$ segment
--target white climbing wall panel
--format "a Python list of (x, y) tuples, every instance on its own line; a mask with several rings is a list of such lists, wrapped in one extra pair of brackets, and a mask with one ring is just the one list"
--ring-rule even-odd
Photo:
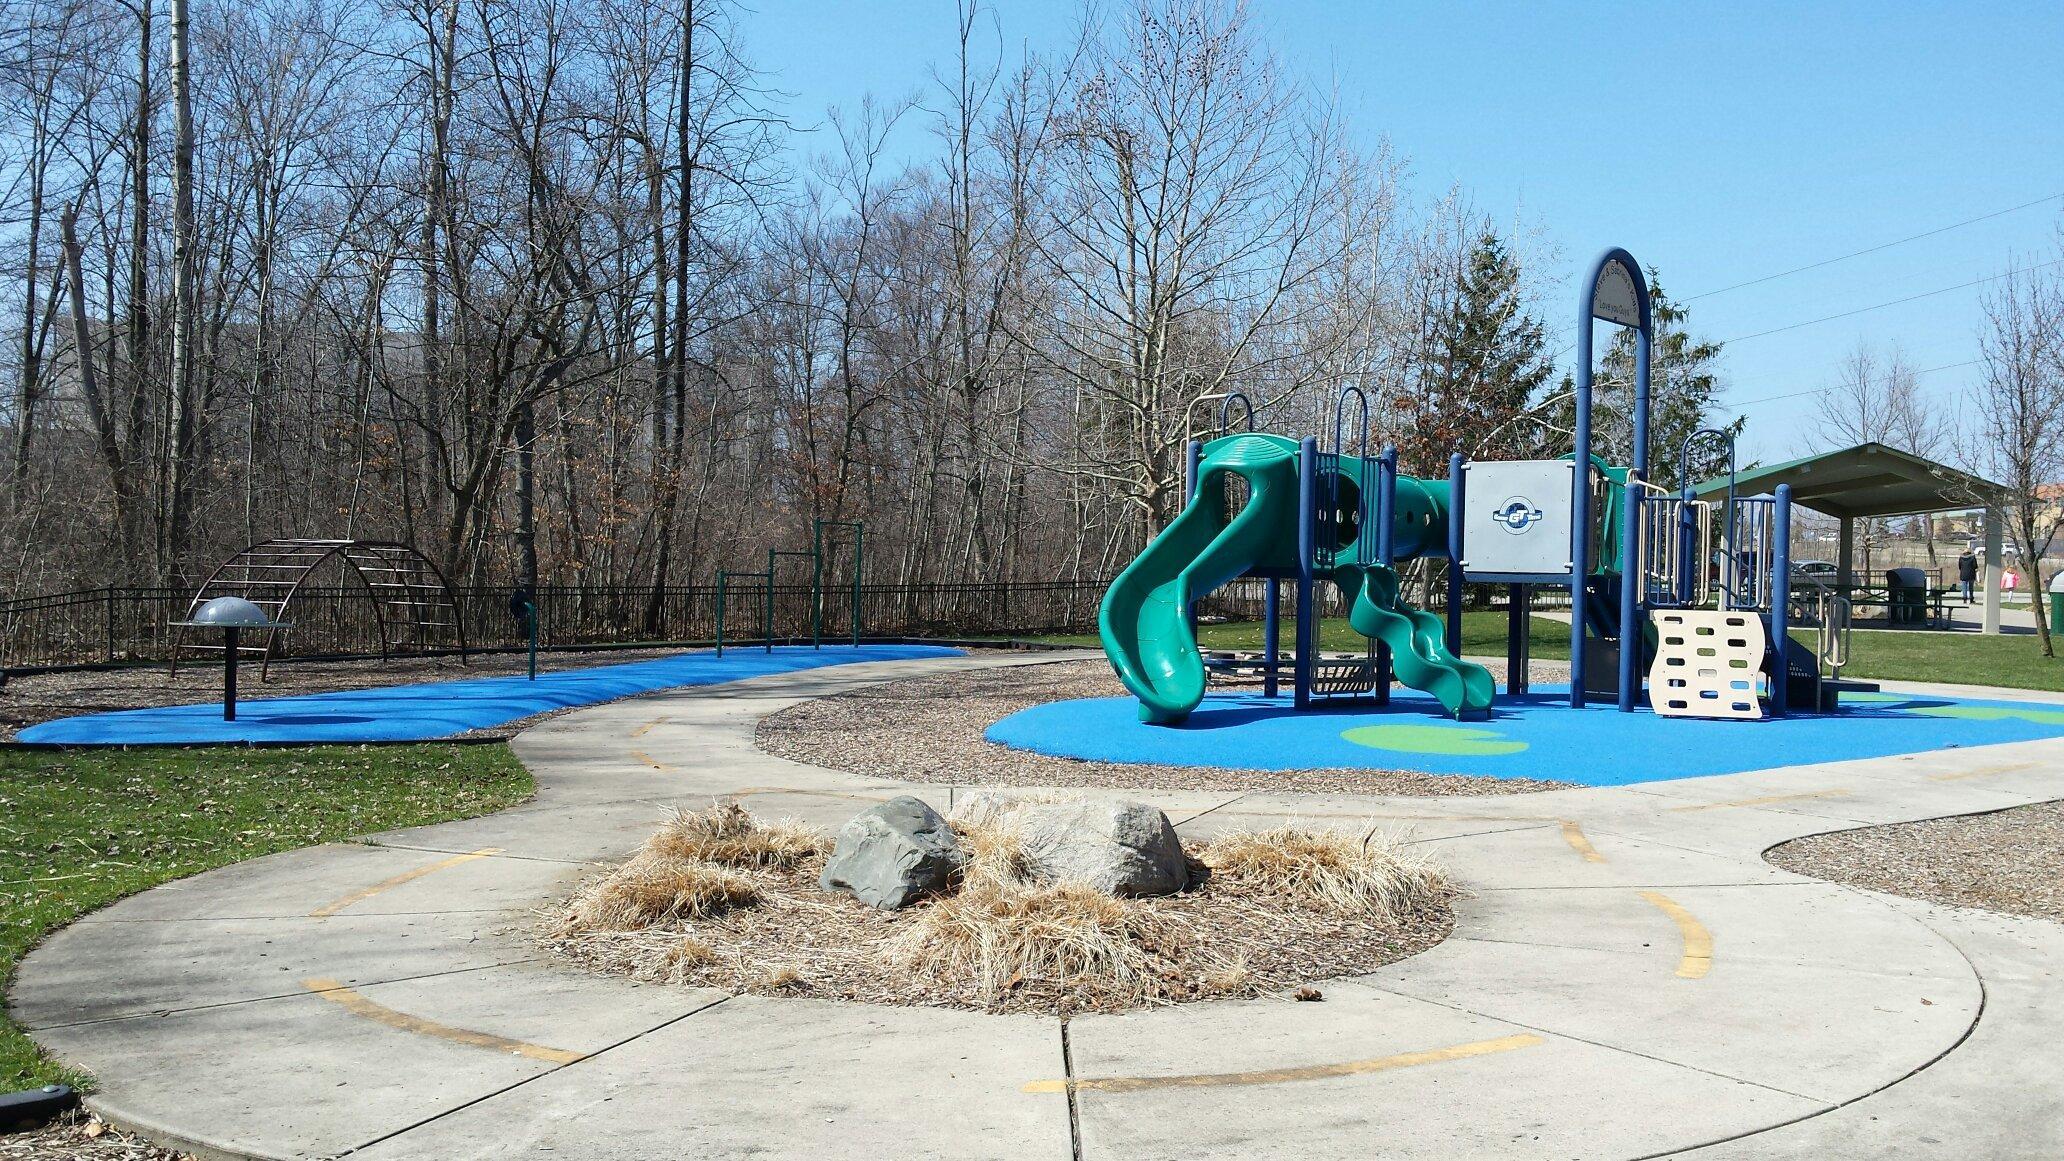
[(1768, 639), (1760, 616), (1751, 612), (1700, 610), (1654, 610), (1651, 614), (1657, 634), (1657, 649), (1647, 682), (1653, 711), (1665, 716), (1754, 720), (1764, 716), (1757, 694)]

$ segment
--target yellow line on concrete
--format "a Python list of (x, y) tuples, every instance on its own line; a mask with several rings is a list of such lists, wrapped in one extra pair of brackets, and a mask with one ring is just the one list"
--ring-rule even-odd
[(1559, 824), (1562, 836), (1569, 846), (1588, 862), (1603, 863), (1608, 860), (1590, 843), (1577, 820), (1561, 820)]
[(669, 715), (663, 715), (643, 724), (632, 730), (629, 736), (635, 738), (642, 737), (657, 726), (669, 720)]
[(1844, 788), (1764, 796), (1753, 798), (1673, 807), (1667, 809), (1678, 812), (1687, 812), (1736, 807), (1750, 807), (1792, 801), (1829, 798), (1847, 797), (1851, 792)]
[(372, 1000), (332, 979), (310, 978), (301, 981), (305, 988), (354, 1014), (395, 1029), (435, 1037), (453, 1042), (556, 1064), (570, 1064), (583, 1059), (585, 1054), (543, 1046), (467, 1029), (458, 1028), (389, 1008)]
[(857, 801), (876, 802), (885, 800), (882, 796), (856, 793), (788, 787), (746, 787), (720, 796), (718, 802), (736, 802), (744, 798), (763, 795), (788, 795), (822, 797)]
[(1968, 771), (1930, 775), (1931, 780), (1942, 781), (1949, 781), (2016, 772), (2037, 768), (2043, 764), (2035, 762), (2020, 762), (1980, 768)]
[(436, 871), (502, 853), (503, 848), (484, 848), (479, 850), (454, 856), (404, 872), (370, 886), (346, 895), (309, 913), (311, 918), (327, 918), (363, 900)]
[(1679, 904), (1663, 894), (1652, 891), (1642, 891), (1641, 895), (1643, 899), (1660, 910), (1678, 926), (1682, 938), (1683, 948), (1676, 974), (1680, 978), (1697, 979), (1704, 977), (1711, 970), (1713, 951), (1712, 937), (1708, 929)]
[(633, 758), (660, 772), (674, 772), (675, 767), (658, 761), (642, 750), (633, 749), (630, 754)]
[(1443, 1048), (1340, 1063), (1228, 1073), (1168, 1076), (1092, 1078), (1072, 1081), (1061, 1079), (1035, 1081), (1022, 1087), (1026, 1093), (1103, 1092), (1123, 1093), (1172, 1088), (1197, 1088), (1263, 1085), (1376, 1073), (1509, 1051), (1544, 1043), (1543, 1038), (1533, 1034), (1516, 1035), (1455, 1045)]

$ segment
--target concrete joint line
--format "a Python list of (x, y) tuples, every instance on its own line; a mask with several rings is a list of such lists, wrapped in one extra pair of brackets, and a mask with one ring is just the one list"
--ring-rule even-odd
[(1985, 978), (1978, 966), (1955, 940), (1924, 920), (1915, 920), (1949, 944), (1967, 964), (1979, 989), (1979, 1003), (1970, 1021), (1959, 1036), (1940, 1052), (1902, 1075), (1868, 1091), (1834, 1102), (1821, 1101), (1825, 1107), (1769, 1125), (1687, 1146), (1673, 1147), (1665, 1151), (1641, 1155), (1631, 1161), (1659, 1161), (1664, 1158), (1688, 1156), (1712, 1147), (1746, 1139), (1808, 1121), (1882, 1094), (1912, 1079), (1954, 1053), (1966, 1043), (1984, 1017), (1989, 1001), (1989, 992)]
[(1733, 1083), (1746, 1085), (1774, 1093), (1831, 1107), (1833, 1103), (1823, 1098), (1797, 1092), (1763, 1082), (1722, 1072), (1612, 1043), (1492, 1013), (1435, 997), (1418, 995), (1357, 978), (1357, 984), (1401, 998), (1434, 1005), (1475, 1017), (1523, 1029), (1548, 1037), (1555, 1037), (1697, 1073)]
[[(38, 1031), (117, 1023), (124, 1021), (162, 1018), (263, 1003), (274, 1003), (306, 998), (309, 993), (305, 988), (300, 991), (277, 993), (206, 1003), (42, 1025), (37, 1026)], [(368, 987), (445, 977), (541, 962), (543, 957), (534, 955), (487, 964), (364, 981), (357, 986)]]
[(1243, 792), (1234, 795), (1226, 800), (1182, 819), (1171, 824), (1175, 827), (1183, 826), (1237, 803), (1250, 796), (1250, 792)]
[(726, 995), (613, 1042), (591, 1053), (579, 1055), (574, 1061), (558, 1064), (484, 1094), (467, 1100), (405, 1126), (343, 1150), (336, 1156), (343, 1157), (358, 1153), (426, 1126), (475, 1106), (497, 1098), (537, 1080), (584, 1061), (591, 1061), (625, 1045), (716, 1007), (734, 998)]
[[(428, 854), (465, 855), (473, 853), (452, 848), (388, 842), (366, 839), (359, 840), (353, 844), (381, 850), (410, 851)], [(534, 862), (558, 864), (569, 866), (586, 866), (591, 864), (587, 860), (567, 859), (513, 853), (503, 850), (490, 857)]]

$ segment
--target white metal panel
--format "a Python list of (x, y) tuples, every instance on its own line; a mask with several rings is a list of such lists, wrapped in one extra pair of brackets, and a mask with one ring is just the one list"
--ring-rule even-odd
[(1567, 579), (1571, 573), (1571, 512), (1574, 460), (1473, 461), (1464, 467), (1463, 564), (1467, 575), (1506, 578)]

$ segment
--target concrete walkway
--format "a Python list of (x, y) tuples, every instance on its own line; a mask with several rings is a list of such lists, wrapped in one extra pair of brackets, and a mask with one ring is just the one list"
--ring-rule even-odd
[[(630, 983), (552, 964), (527, 936), (536, 908), (566, 892), (596, 861), (623, 857), (675, 805), (739, 797), (756, 811), (834, 825), (862, 805), (912, 788), (794, 764), (754, 748), (757, 719), (801, 700), (921, 673), (999, 662), (970, 659), (850, 666), (628, 700), (572, 713), (522, 734), (516, 748), (540, 780), (537, 801), (502, 814), (262, 858), (156, 889), (78, 921), (25, 960), (12, 994), (16, 1014), (55, 1054), (100, 1076), (95, 1105), (109, 1119), (210, 1154), (241, 1157), (552, 1158), (908, 1157), (968, 1158), (2054, 1156), (2064, 1152), (2064, 926), (1914, 903), (1790, 875), (1759, 858), (1772, 843), (1823, 831), (2064, 798), (2064, 739), (1581, 791), (1446, 799), (1200, 792), (1153, 795), (1189, 836), (1292, 819), (1407, 828), (1469, 887), (1453, 937), (1432, 951), (1358, 978), (1327, 982), (1320, 1004), (1273, 997), (1068, 1020), (766, 998)], [(956, 787), (915, 790), (944, 809)]]

